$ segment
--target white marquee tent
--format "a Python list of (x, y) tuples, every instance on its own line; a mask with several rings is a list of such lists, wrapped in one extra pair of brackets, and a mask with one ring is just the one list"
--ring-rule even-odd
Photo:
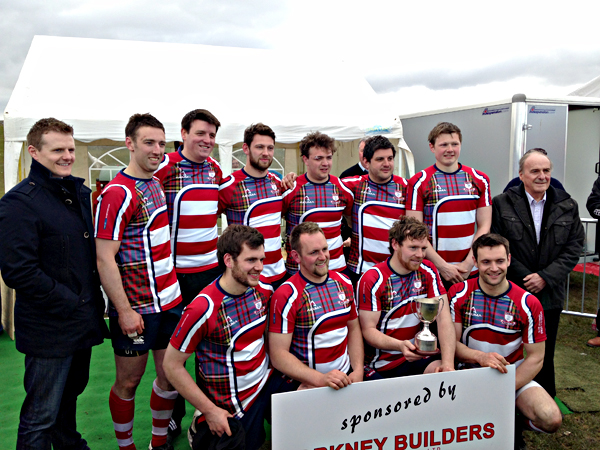
[(215, 114), (222, 123), (217, 135), (221, 163), (226, 174), (231, 170), (231, 156), (233, 145), (241, 141), (244, 129), (252, 123), (263, 122), (274, 128), (279, 144), (297, 143), (308, 132), (318, 130), (340, 141), (351, 141), (370, 134), (379, 134), (399, 139), (401, 171), (407, 174), (415, 172), (412, 155), (403, 139), (401, 121), (382, 104), (368, 82), (343, 62), (327, 60), (315, 55), (287, 54), (279, 51), (199, 45), (35, 36), (16, 85), (4, 113), (5, 129), (5, 186), (8, 191), (23, 175), (26, 134), (35, 121), (44, 117), (55, 117), (73, 125), (77, 142), (87, 143), (103, 139), (123, 142), (125, 123), (134, 112), (150, 112), (164, 123), (168, 141), (180, 140), (180, 120), (185, 113), (196, 108), (206, 108)]
[(598, 76), (569, 94), (569, 96), (594, 97), (600, 97), (600, 76)]

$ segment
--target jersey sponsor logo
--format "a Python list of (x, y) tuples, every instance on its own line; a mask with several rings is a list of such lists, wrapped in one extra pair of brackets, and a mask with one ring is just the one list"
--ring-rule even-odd
[(149, 207), (149, 206), (153, 205), (153, 203), (151, 199), (147, 197), (143, 197), (143, 199), (142, 201), (145, 207)]
[(539, 313), (538, 320), (538, 333), (540, 334), (544, 334), (545, 332), (544, 325), (543, 327), (544, 320), (543, 311)]
[(300, 202), (302, 204), (307, 204), (314, 203), (307, 194)]
[(181, 168), (178, 172), (177, 178), (181, 179), (185, 179), (189, 178), (185, 171), (182, 169)]
[(237, 324), (237, 320), (233, 320), (230, 316), (227, 316), (226, 319), (226, 323), (224, 326), (224, 328), (231, 328), (236, 322)]
[(315, 311), (323, 308), (319, 305), (318, 305), (313, 301), (310, 302), (310, 307), (306, 309), (308, 310), (306, 311)]
[(368, 185), (365, 190), (366, 195), (375, 195), (375, 194)]
[(438, 184), (437, 183), (434, 189), (434, 192), (446, 192), (446, 189), (442, 187)]
[(476, 306), (472, 306), (469, 312), (466, 313), (467, 316), (478, 317), (482, 318), (481, 317), (483, 316), (479, 313), (478, 313), (475, 307)]
[(243, 195), (246, 197), (251, 197), (256, 195), (250, 190), (250, 189), (246, 188)]
[(501, 320), (501, 323), (505, 325), (512, 326), (516, 324), (514, 321), (514, 316), (511, 314), (507, 312), (504, 316), (504, 320)]

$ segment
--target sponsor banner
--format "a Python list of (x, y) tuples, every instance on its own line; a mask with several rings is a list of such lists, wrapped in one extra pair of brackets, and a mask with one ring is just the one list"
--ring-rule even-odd
[(357, 383), (337, 391), (330, 388), (321, 388), (274, 395), (272, 399), (272, 449), (277, 450), (394, 450), (417, 449), (427, 450), (478, 449), (511, 450), (514, 444), (515, 366), (509, 366), (508, 374), (502, 374), (494, 369), (483, 368)]

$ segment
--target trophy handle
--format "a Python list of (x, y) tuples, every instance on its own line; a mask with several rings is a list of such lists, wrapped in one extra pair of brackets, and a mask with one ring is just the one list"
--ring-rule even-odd
[(438, 299), (440, 304), (438, 312), (438, 317), (439, 315), (439, 314), (443, 309), (444, 304), (444, 300), (442, 296), (441, 295)]

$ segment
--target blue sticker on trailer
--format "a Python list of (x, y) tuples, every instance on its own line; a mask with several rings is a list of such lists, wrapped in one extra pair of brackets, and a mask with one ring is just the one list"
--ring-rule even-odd
[(556, 112), (556, 108), (554, 107), (549, 107), (531, 106), (530, 110), (529, 111), (530, 114), (555, 114)]
[(504, 106), (502, 107), (487, 107), (483, 110), (482, 115), (491, 115), (503, 113), (509, 111), (509, 107), (508, 106)]

